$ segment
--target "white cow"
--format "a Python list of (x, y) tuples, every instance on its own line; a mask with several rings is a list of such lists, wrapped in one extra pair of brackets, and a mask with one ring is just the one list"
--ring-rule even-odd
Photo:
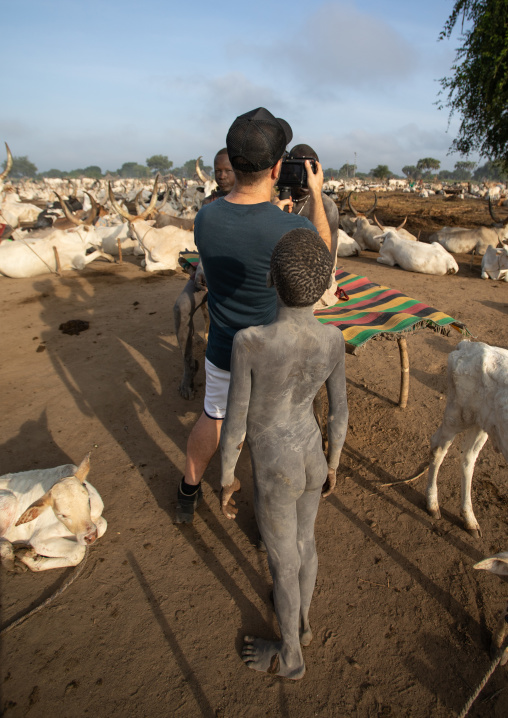
[(86, 546), (93, 543), (105, 533), (108, 522), (101, 516), (104, 506), (98, 491), (86, 480), (91, 463), (88, 455), (79, 466), (65, 465), (50, 469), (41, 469), (0, 476), (0, 558), (6, 570), (15, 571), (21, 568), (19, 561), (33, 571), (40, 571), (77, 565), (84, 557)]
[(99, 257), (103, 257), (109, 261), (114, 262), (114, 258), (99, 249), (87, 254), (87, 249), (93, 247), (88, 238), (92, 231), (89, 227), (83, 226), (69, 231), (55, 230), (49, 235), (41, 239), (17, 240), (13, 242), (4, 242), (0, 244), (0, 275), (15, 278), (33, 277), (57, 271), (57, 265), (54, 247), (57, 251), (61, 270), (76, 269), (82, 269), (88, 264)]
[(431, 439), (431, 458), (427, 490), (427, 509), (434, 519), (440, 518), (437, 487), (437, 477), (440, 466), (453, 440), (458, 433), (465, 431), (461, 457), (462, 482), (461, 487), (461, 513), (467, 531), (476, 538), (482, 533), (473, 511), (471, 499), (471, 486), (475, 462), (484, 444), (490, 436), (494, 449), (502, 454), (508, 461), (508, 350), (481, 343), (461, 341), (456, 350), (450, 353), (448, 360), (448, 397), (442, 424)]
[(482, 259), (481, 270), (481, 275), (482, 279), (486, 279), (490, 278), (494, 280), (503, 280), (508, 282), (508, 246), (504, 246), (501, 248), (495, 248), (489, 245)]
[(338, 231), (337, 256), (340, 257), (346, 257), (348, 256), (359, 255), (361, 249), (358, 243), (351, 237), (339, 227)]
[(379, 231), (384, 234), (388, 231), (392, 231), (402, 238), (412, 241), (417, 241), (416, 237), (403, 228), (405, 221), (397, 227), (383, 227), (374, 216), (376, 225), (372, 225), (367, 218), (359, 217), (356, 220), (356, 226), (353, 237), (363, 251), (363, 249), (379, 252), (382, 244), (382, 236)]
[(508, 225), (501, 227), (479, 227), (474, 229), (470, 229), (458, 227), (444, 227), (429, 237), (429, 242), (439, 242), (448, 252), (455, 253), (469, 253), (474, 252), (480, 255), (484, 255), (489, 246), (495, 247), (504, 240), (508, 240)]
[(129, 223), (131, 237), (136, 239), (145, 254), (144, 264), (146, 271), (175, 270), (180, 266), (178, 260), (181, 251), (197, 251), (194, 241), (194, 236), (193, 232), (170, 226), (156, 228), (143, 219)]
[(391, 266), (397, 265), (407, 271), (436, 275), (454, 274), (458, 272), (458, 265), (454, 258), (438, 243), (429, 244), (411, 241), (402, 238), (391, 230), (381, 235), (382, 244), (377, 262)]

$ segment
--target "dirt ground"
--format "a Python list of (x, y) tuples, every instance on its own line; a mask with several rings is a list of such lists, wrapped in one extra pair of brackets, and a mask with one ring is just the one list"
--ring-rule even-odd
[[(459, 513), (459, 443), (453, 445), (440, 472), (441, 521), (433, 521), (424, 510), (425, 475), (411, 483), (387, 485), (414, 476), (428, 461), (429, 439), (441, 421), (445, 403), (447, 355), (462, 338), (455, 332), (449, 338), (426, 329), (409, 337), (410, 385), (408, 408), (397, 408), (400, 368), (396, 341), (374, 341), (346, 361), (350, 418), (336, 494), (322, 501), (315, 529), (320, 566), (311, 614), (315, 640), (304, 652), (308, 673), (296, 683), (250, 671), (239, 658), (244, 633), (271, 638), (278, 630), (269, 598), (271, 584), (265, 554), (256, 551), (249, 457), (244, 450), (237, 473), (243, 480), (237, 522), (228, 521), (218, 512), (218, 457), (205, 474), (203, 504), (191, 527), (173, 524), (177, 483), (183, 472), (187, 436), (202, 407), (204, 340), (196, 337), (196, 352), (200, 362), (196, 398), (188, 403), (178, 395), (182, 364), (173, 329), (172, 306), (187, 277), (182, 273), (148, 276), (133, 258), (117, 266), (97, 261), (80, 273), (0, 282), (3, 342), (0, 387), (2, 396), (0, 474), (77, 462), (92, 450), (91, 481), (103, 497), (109, 530), (91, 549), (82, 574), (68, 590), (31, 619), (2, 637), (1, 704), (5, 716), (180, 716), (256, 717), (261, 716), (400, 716), (445, 718), (457, 715), (488, 667), (490, 634), (508, 596), (508, 581), (471, 567), (483, 557), (507, 548), (508, 467), (488, 442), (478, 460), (473, 485), (473, 505), (484, 536), (475, 540), (462, 529)], [(508, 284), (480, 280), (480, 259), (458, 254), (460, 274), (446, 278), (420, 275), (376, 264), (376, 254), (363, 251), (362, 256), (340, 260), (346, 269), (400, 290), (463, 321), (478, 340), (508, 348)], [(443, 225), (489, 223), (485, 202), (448, 202), (399, 194), (380, 199), (378, 217), (388, 225), (410, 214), (406, 227), (427, 234)], [(4, 626), (51, 595), (71, 573), (72, 569), (2, 576), (2, 622)], [(498, 668), (470, 711), (470, 716), (508, 716), (507, 667)], [(63, 335), (58, 326), (70, 319), (88, 320), (91, 327), (77, 336)], [(359, 194), (356, 206), (367, 207), (371, 198)]]

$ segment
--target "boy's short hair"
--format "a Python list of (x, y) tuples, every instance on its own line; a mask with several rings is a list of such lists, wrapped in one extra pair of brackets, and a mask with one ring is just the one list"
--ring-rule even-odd
[(280, 298), (287, 307), (300, 307), (309, 306), (317, 302), (328, 287), (333, 266), (333, 261), (330, 253), (325, 243), (317, 233), (308, 229), (299, 228), (290, 231), (283, 236), (276, 245), (272, 254), (270, 268), (274, 284)]

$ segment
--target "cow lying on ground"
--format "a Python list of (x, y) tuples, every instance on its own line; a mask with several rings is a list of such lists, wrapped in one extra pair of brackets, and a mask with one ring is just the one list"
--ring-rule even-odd
[(496, 248), (489, 246), (486, 251), (482, 259), (481, 270), (481, 278), (486, 279), (490, 278), (494, 280), (503, 280), (508, 282), (508, 247)]
[(99, 492), (86, 480), (90, 467), (89, 454), (79, 465), (65, 465), (50, 469), (21, 472), (0, 477), (0, 556), (2, 564), (8, 571), (26, 570), (25, 566), (34, 572), (77, 565), (84, 557), (86, 546), (93, 543), (105, 533), (108, 524), (101, 515), (104, 507)]
[(380, 255), (377, 259), (377, 262), (391, 266), (397, 265), (407, 271), (436, 275), (454, 274), (458, 272), (458, 265), (454, 258), (438, 243), (427, 244), (420, 242), (416, 242), (401, 238), (394, 231), (388, 231), (382, 235), (382, 241), (380, 249)]
[[(481, 561), (474, 565), (474, 569), (483, 569), (501, 575), (508, 575), (508, 551), (504, 551)], [(496, 654), (500, 650), (508, 635), (508, 605), (501, 615), (492, 636), (491, 653)], [(508, 661), (508, 647), (506, 647), (501, 658), (500, 665), (505, 665)]]
[(156, 229), (144, 219), (129, 223), (129, 235), (138, 241), (145, 254), (144, 264), (146, 271), (176, 270), (179, 265), (178, 261), (180, 252), (188, 250), (197, 251), (194, 241), (194, 233), (171, 226)]
[(504, 241), (508, 240), (508, 218), (504, 219), (499, 218), (494, 214), (491, 202), (489, 200), (489, 208), (491, 216), (494, 221), (493, 225), (489, 227), (466, 228), (456, 227), (444, 227), (429, 237), (429, 242), (439, 242), (448, 251), (454, 253), (468, 253), (472, 252), (483, 256), (489, 246), (496, 247)]
[(20, 278), (33, 277), (58, 271), (55, 251), (56, 247), (61, 270), (76, 269), (82, 269), (98, 257), (102, 257), (113, 263), (115, 258), (98, 249), (90, 253), (86, 253), (92, 246), (88, 233), (94, 231), (87, 227), (80, 227), (70, 231), (56, 230), (42, 239), (34, 239), (18, 240), (11, 242), (3, 242), (0, 246), (0, 274), (12, 278)]
[(474, 466), (479, 453), (490, 435), (494, 449), (508, 461), (508, 351), (482, 343), (463, 341), (450, 354), (448, 360), (448, 397), (442, 424), (431, 439), (431, 457), (427, 489), (427, 509), (433, 518), (440, 519), (437, 486), (437, 477), (440, 466), (453, 440), (458, 433), (465, 432), (461, 456), (462, 481), (461, 486), (461, 513), (467, 531), (474, 537), (481, 536), (481, 530), (473, 511), (471, 497), (471, 488)]

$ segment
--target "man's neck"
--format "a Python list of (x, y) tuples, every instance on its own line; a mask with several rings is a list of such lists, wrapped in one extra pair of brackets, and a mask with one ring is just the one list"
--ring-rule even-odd
[(266, 202), (270, 202), (273, 184), (269, 177), (253, 185), (240, 185), (236, 181), (234, 188), (226, 197), (226, 201), (236, 204), (251, 205)]

